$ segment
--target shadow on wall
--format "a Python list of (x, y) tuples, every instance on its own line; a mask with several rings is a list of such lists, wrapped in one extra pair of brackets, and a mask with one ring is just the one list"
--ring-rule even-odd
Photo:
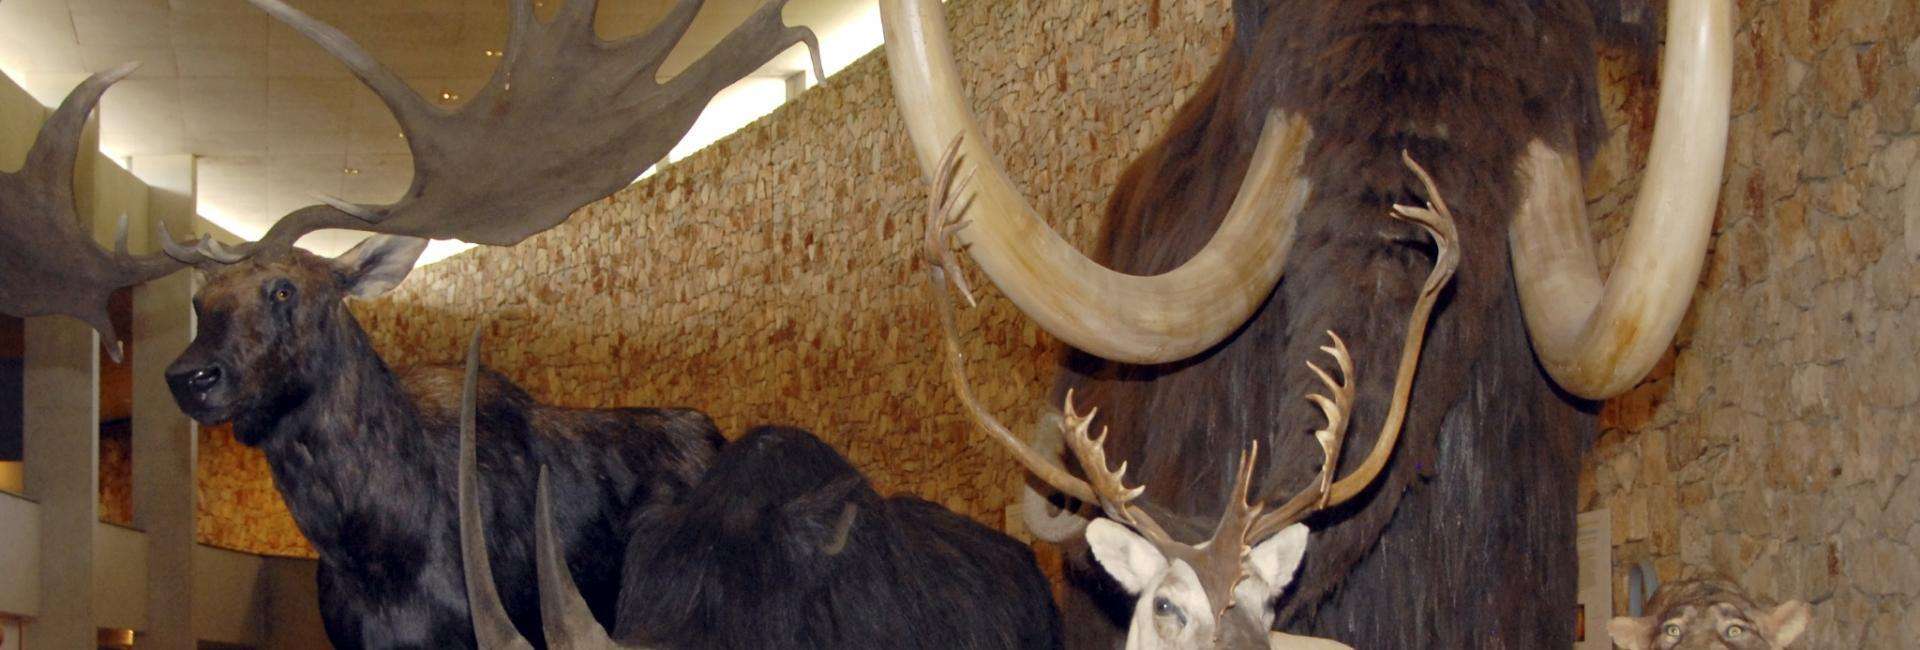
[(23, 446), (23, 362), (23, 319), (0, 315), (0, 491), (19, 493), (23, 490), (22, 460)]

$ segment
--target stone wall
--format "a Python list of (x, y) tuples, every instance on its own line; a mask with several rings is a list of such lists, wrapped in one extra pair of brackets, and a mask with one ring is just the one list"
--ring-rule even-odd
[[(1624, 611), (1626, 567), (1650, 560), (1663, 582), (1679, 578), (1690, 566), (1733, 575), (1764, 599), (1802, 598), (1816, 604), (1807, 648), (1912, 648), (1920, 637), (1920, 367), (1920, 169), (1914, 162), (1920, 151), (1920, 9), (1910, 0), (1749, 0), (1740, 2), (1734, 120), (1714, 249), (1681, 338), (1655, 381), (1605, 406), (1602, 437), (1581, 483), (1586, 506), (1611, 509), (1616, 550), (1616, 608)], [(1616, 135), (1591, 179), (1596, 208), (1616, 230), (1634, 180), (1612, 171), (1638, 168), (1648, 133), (1629, 116), (1650, 114), (1652, 96), (1609, 94)]]

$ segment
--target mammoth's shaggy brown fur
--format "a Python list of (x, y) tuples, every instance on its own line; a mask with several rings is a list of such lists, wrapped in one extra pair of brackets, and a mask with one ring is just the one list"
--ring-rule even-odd
[[(1317, 531), (1293, 593), (1283, 597), (1278, 626), (1367, 648), (1567, 648), (1573, 630), (1575, 477), (1595, 424), (1587, 406), (1560, 393), (1534, 362), (1509, 267), (1507, 225), (1520, 197), (1514, 161), (1533, 137), (1588, 157), (1603, 138), (1595, 78), (1598, 42), (1618, 34), (1629, 45), (1649, 26), (1625, 24), (1614, 0), (1237, 0), (1236, 35), (1211, 75), (1160, 143), (1128, 169), (1110, 206), (1097, 257), (1120, 271), (1141, 274), (1168, 272), (1203, 247), (1233, 200), (1268, 111), (1276, 108), (1308, 116), (1314, 133), (1307, 166), (1314, 187), (1283, 281), (1248, 324), (1214, 349), (1184, 362), (1157, 366), (1121, 365), (1073, 354), (1055, 393), (1075, 389), (1081, 403), (1099, 406), (1113, 431), (1108, 447), (1148, 489), (1149, 508), (1184, 514), (1194, 539), (1224, 505), (1237, 450), (1256, 438), (1266, 450), (1256, 494), (1285, 497), (1313, 476), (1322, 455), (1310, 432), (1321, 416), (1301, 395), (1315, 383), (1305, 364), (1330, 329), (1348, 339), (1359, 369), (1360, 395), (1342, 466), (1356, 466), (1380, 430), (1409, 304), (1431, 265), (1429, 246), (1417, 229), (1385, 217), (1391, 204), (1422, 202), (1418, 181), (1398, 160), (1403, 149), (1431, 170), (1458, 220), (1464, 258), (1453, 288), (1433, 323), (1400, 449), (1381, 482), (1355, 502), (1310, 521)], [(1111, 598), (1083, 556), (1074, 564), (1081, 589), (1066, 603), (1069, 630), (1113, 637), (1118, 630), (1097, 620), (1125, 621), (1125, 599)]]

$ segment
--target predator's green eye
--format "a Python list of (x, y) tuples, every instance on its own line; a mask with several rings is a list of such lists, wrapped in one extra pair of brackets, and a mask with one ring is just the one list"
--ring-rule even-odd
[(1682, 630), (1681, 626), (1675, 623), (1668, 623), (1663, 627), (1663, 632), (1666, 636), (1678, 638), (1682, 635)]

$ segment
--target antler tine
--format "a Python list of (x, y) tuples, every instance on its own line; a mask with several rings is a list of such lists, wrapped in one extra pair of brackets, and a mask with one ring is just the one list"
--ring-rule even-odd
[(1098, 438), (1089, 436), (1089, 429), (1098, 409), (1091, 409), (1085, 414), (1078, 414), (1073, 404), (1073, 393), (1070, 389), (1064, 400), (1060, 425), (1063, 439), (1087, 476), (1087, 481), (1103, 510), (1110, 518), (1128, 526), (1171, 555), (1179, 555), (1191, 550), (1192, 546), (1175, 540), (1148, 512), (1133, 504), (1144, 492), (1145, 486), (1127, 487), (1124, 480), (1128, 465), (1124, 461), (1116, 468), (1110, 467), (1104, 449), (1108, 428), (1102, 427)]
[(211, 262), (222, 264), (233, 264), (245, 259), (246, 253), (233, 250), (204, 234), (191, 246), (182, 246), (171, 234), (165, 223), (161, 222), (158, 226), (162, 248), (166, 255), (179, 263), (198, 266), (203, 266)]
[[(1425, 207), (1395, 205), (1391, 216), (1420, 225), (1434, 238), (1437, 256), (1410, 316), (1388, 412), (1374, 446), (1362, 463), (1351, 474), (1327, 487), (1324, 493), (1309, 499), (1315, 490), (1304, 492), (1263, 519), (1249, 538), (1255, 542), (1277, 532), (1286, 524), (1303, 518), (1312, 511), (1340, 505), (1361, 493), (1381, 474), (1392, 455), (1405, 421), (1408, 402), (1432, 313), (1444, 288), (1452, 279), (1460, 259), (1460, 244), (1454, 219), (1430, 174), (1403, 151), (1402, 161), (1421, 180), (1432, 203)], [(1339, 353), (1328, 350), (1338, 358), (1346, 357), (1344, 344), (1335, 338)], [(1350, 357), (1342, 360), (1343, 374), (1351, 368)], [(1323, 466), (1321, 484), (1325, 482), (1329, 468)], [(1331, 447), (1329, 453), (1337, 453), (1338, 447)], [(1340, 396), (1334, 399), (1337, 407)]]
[(1341, 374), (1338, 381), (1317, 364), (1310, 361), (1306, 364), (1333, 396), (1311, 393), (1306, 398), (1320, 408), (1327, 424), (1313, 433), (1322, 448), (1324, 459), (1316, 480), (1287, 501), (1283, 506), (1260, 517), (1251, 527), (1247, 540), (1248, 545), (1257, 543), (1313, 513), (1331, 505), (1330, 496), (1341, 450), (1351, 417), (1352, 406), (1357, 392), (1354, 364), (1347, 346), (1337, 334), (1328, 331), (1332, 344), (1319, 348), (1334, 359)]
[(1183, 548), (1176, 546), (1174, 551), (1181, 551), (1194, 569), (1209, 602), (1216, 604), (1218, 615), (1236, 604), (1231, 591), (1245, 573), (1244, 560), (1253, 544), (1248, 532), (1258, 525), (1263, 505), (1249, 500), (1252, 474), (1259, 455), (1259, 444), (1254, 440), (1241, 456), (1228, 502), (1211, 537), (1202, 545)]
[[(929, 229), (923, 253), (927, 266), (928, 287), (939, 316), (943, 337), (949, 382), (977, 428), (997, 442), (1033, 475), (1062, 493), (1086, 503), (1100, 503), (1097, 493), (1091, 486), (1021, 441), (982, 404), (974, 394), (966, 372), (966, 358), (960, 344), (956, 319), (956, 309), (946, 294), (945, 286), (951, 279), (960, 277), (960, 271), (949, 250), (951, 234), (965, 224), (951, 224), (949, 216), (956, 207), (948, 183), (940, 182), (932, 188), (929, 199), (927, 221)], [(951, 173), (942, 173), (942, 181), (950, 180)]]
[(788, 27), (782, 21), (782, 10), (789, 0), (773, 0), (764, 4), (685, 71), (670, 81), (669, 85), (694, 84), (711, 84), (715, 79), (733, 80), (751, 72), (771, 57), (768, 52), (776, 54), (796, 44), (804, 44), (808, 47), (812, 66), (817, 77), (824, 79), (824, 70), (820, 57), (817, 37), (807, 27)]
[(340, 30), (287, 4), (282, 0), (247, 0), (252, 4), (304, 35), (344, 64), (388, 106), (405, 130), (415, 121), (423, 118), (437, 110), (430, 105), (404, 81)]
[(38, 178), (50, 182), (49, 187), (69, 197), (72, 191), (71, 181), (80, 152), (79, 143), (89, 117), (106, 91), (119, 81), (130, 75), (141, 65), (137, 62), (130, 62), (107, 71), (92, 75), (73, 90), (47, 119), (28, 153), (21, 173), (34, 175)]

